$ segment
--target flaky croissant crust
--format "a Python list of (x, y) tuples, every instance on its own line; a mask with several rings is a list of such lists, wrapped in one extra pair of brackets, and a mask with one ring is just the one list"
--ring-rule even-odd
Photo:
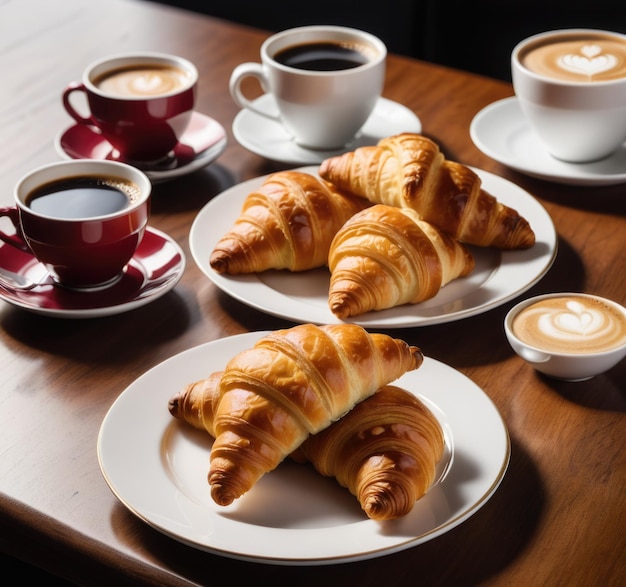
[(471, 169), (459, 163), (446, 160), (435, 142), (422, 135), (411, 133), (403, 133), (381, 139), (376, 146), (366, 146), (323, 161), (319, 168), (319, 175), (339, 187), (369, 199), (373, 202), (414, 209), (425, 220), (436, 225), (458, 240), (479, 246), (491, 246), (504, 249), (528, 248), (534, 244), (535, 236), (528, 222), (515, 210), (504, 205), (481, 187), (481, 180)]
[(341, 318), (358, 315), (373, 310), (380, 310), (408, 303), (417, 303), (434, 297), (442, 287), (457, 277), (468, 275), (474, 269), (474, 260), (468, 248), (436, 227), (422, 220), (413, 210), (380, 204), (376, 204), (354, 215), (338, 232), (331, 244), (328, 263), (331, 274), (329, 289), (329, 307), (334, 314)]
[(234, 274), (260, 272), (270, 269), (286, 269), (292, 271), (301, 271), (326, 265), (329, 246), (334, 235), (348, 218), (370, 204), (366, 199), (341, 191), (333, 185), (310, 174), (297, 171), (281, 171), (268, 176), (262, 185), (246, 197), (240, 214), (233, 225), (216, 244), (210, 256), (210, 265), (217, 273)]
[(218, 396), (208, 403), (203, 400), (187, 400), (184, 395), (195, 393), (194, 388), (208, 384), (202, 381), (186, 387), (170, 406), (190, 406), (193, 421), (202, 424), (215, 438), (210, 458), (209, 482), (214, 501), (221, 505), (227, 505), (248, 491), (261, 476), (273, 469), (310, 435), (324, 429), (378, 389), (421, 365), (424, 357), (418, 348), (381, 333), (369, 333), (362, 327), (350, 324), (323, 325), (303, 324), (289, 329), (275, 331), (261, 338), (254, 346), (235, 355), (227, 364), (219, 380)]
[[(343, 417), (315, 435), (310, 436), (289, 456), (299, 463), (310, 463), (320, 474), (334, 478), (356, 496), (362, 508), (369, 518), (376, 520), (387, 520), (401, 517), (409, 513), (415, 504), (428, 490), (434, 481), (437, 465), (443, 454), (444, 438), (441, 426), (433, 414), (418, 398), (398, 386), (387, 385), (357, 405)], [(221, 371), (212, 374), (193, 388), (193, 393), (179, 394), (170, 400), (169, 408), (172, 415), (214, 436), (213, 422), (218, 395), (219, 381), (222, 375)]]
[(435, 479), (436, 467), (443, 454), (444, 438), (441, 426), (431, 411), (416, 397), (402, 388), (392, 385), (387, 385), (358, 405), (338, 422), (316, 435), (309, 437), (291, 457), (297, 460), (311, 462), (316, 470), (324, 475), (336, 478), (338, 482), (358, 498), (362, 508), (371, 519), (384, 520), (399, 518), (409, 513), (417, 500), (425, 494)]

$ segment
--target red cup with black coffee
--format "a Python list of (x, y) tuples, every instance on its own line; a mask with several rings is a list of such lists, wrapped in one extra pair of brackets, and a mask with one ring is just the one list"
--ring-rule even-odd
[(55, 282), (64, 287), (87, 290), (108, 287), (122, 277), (125, 266), (131, 259), (142, 239), (149, 219), (151, 184), (147, 176), (137, 168), (120, 162), (84, 160), (53, 163), (34, 170), (22, 178), (16, 185), (13, 206), (0, 207), (0, 217), (7, 217), (13, 226), (13, 231), (0, 230), (0, 239), (11, 246), (30, 253), (47, 268)]

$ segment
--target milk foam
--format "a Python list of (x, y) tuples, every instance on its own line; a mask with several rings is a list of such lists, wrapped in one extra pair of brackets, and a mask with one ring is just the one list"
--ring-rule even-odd
[(618, 62), (618, 58), (614, 55), (610, 53), (604, 53), (600, 45), (582, 45), (579, 54), (568, 53), (559, 57), (556, 62), (558, 66), (565, 70), (580, 74), (591, 78), (596, 75), (609, 71), (617, 66)]
[(138, 67), (130, 69), (119, 70), (106, 75), (96, 82), (97, 86), (104, 92), (118, 96), (135, 97), (150, 97), (168, 94), (187, 86), (189, 82), (189, 78), (185, 72), (177, 68), (159, 67)]
[(564, 40), (555, 40), (529, 48), (522, 57), (523, 64), (529, 69), (542, 75), (564, 80), (589, 82), (606, 81), (626, 77), (626, 43), (606, 38), (599, 37), (594, 39), (587, 38)]
[(513, 329), (520, 339), (538, 348), (559, 352), (584, 353), (608, 350), (626, 342), (626, 318), (609, 306), (590, 298), (567, 297), (563, 298), (548, 298), (526, 308), (514, 320)]

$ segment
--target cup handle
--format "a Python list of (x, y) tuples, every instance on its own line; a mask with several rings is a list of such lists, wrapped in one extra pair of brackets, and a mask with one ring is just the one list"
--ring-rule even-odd
[(518, 353), (526, 360), (533, 363), (547, 363), (550, 359), (550, 355), (534, 349), (521, 348)]
[(255, 103), (244, 96), (241, 90), (241, 84), (244, 78), (248, 77), (252, 77), (257, 79), (265, 93), (269, 93), (269, 85), (262, 65), (254, 62), (239, 64), (232, 72), (229, 82), (229, 91), (234, 101), (242, 108), (246, 108), (260, 115), (273, 120), (280, 121), (279, 115), (258, 108)]
[(0, 207), (0, 217), (7, 217), (13, 225), (15, 229), (15, 234), (6, 234), (4, 231), (0, 230), (0, 240), (1, 240), (10, 245), (23, 251), (30, 253), (30, 249), (23, 236), (20, 219), (19, 218), (19, 213), (16, 207)]
[(75, 92), (81, 92), (87, 95), (87, 90), (83, 83), (76, 82), (70, 82), (63, 92), (63, 105), (70, 116), (78, 123), (95, 127), (95, 124), (92, 117), (84, 117), (77, 112), (71, 103), (70, 96)]

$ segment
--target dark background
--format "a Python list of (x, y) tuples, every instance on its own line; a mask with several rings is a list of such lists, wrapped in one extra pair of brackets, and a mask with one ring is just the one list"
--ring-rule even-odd
[(616, 0), (484, 0), (312, 0), (308, 2), (284, 0), (149, 0), (207, 14), (274, 32), (295, 26), (315, 24), (335, 24), (363, 29), (380, 37), (392, 52), (504, 80), (510, 81), (510, 53), (514, 46), (526, 36), (552, 29), (569, 28), (601, 28), (626, 34), (626, 0)]

